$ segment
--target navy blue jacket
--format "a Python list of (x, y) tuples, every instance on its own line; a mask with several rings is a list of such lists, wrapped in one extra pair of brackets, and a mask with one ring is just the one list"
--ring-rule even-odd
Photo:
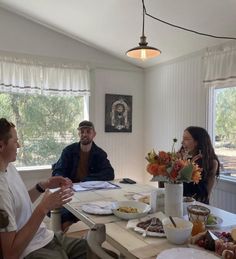
[[(89, 157), (88, 166), (88, 175), (82, 181), (108, 181), (114, 179), (114, 170), (111, 165), (107, 157), (107, 153), (99, 147), (93, 142), (92, 145)], [(74, 143), (64, 148), (62, 152), (61, 156), (57, 162), (52, 166), (53, 171), (52, 174), (54, 176), (60, 176), (67, 177), (73, 181), (75, 181), (76, 177), (77, 170), (80, 159), (80, 142)]]

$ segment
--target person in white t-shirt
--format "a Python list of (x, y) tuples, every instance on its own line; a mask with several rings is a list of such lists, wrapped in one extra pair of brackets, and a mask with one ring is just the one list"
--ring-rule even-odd
[[(72, 199), (73, 192), (71, 188), (72, 184), (71, 180), (58, 176), (50, 178), (46, 181), (38, 183), (35, 187), (28, 191), (27, 190), (18, 172), (12, 163), (16, 160), (17, 150), (20, 146), (18, 140), (15, 125), (4, 118), (0, 118), (0, 209), (7, 213), (9, 220), (9, 224), (4, 228), (0, 228), (0, 254), (2, 253), (4, 259), (17, 259), (26, 258), (24, 259), (39, 258), (43, 259), (50, 258), (64, 259), (87, 258), (87, 243), (85, 239), (79, 239), (66, 237), (61, 232), (55, 234), (50, 230), (48, 230), (43, 222), (44, 218), (50, 210), (60, 207)], [(45, 193), (42, 199), (33, 211), (32, 204), (44, 191)], [(51, 193), (48, 189), (60, 187), (60, 189)]]

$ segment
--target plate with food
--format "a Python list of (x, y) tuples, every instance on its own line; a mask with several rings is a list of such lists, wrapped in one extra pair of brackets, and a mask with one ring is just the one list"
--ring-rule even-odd
[(214, 228), (221, 227), (219, 226), (223, 223), (223, 219), (219, 217), (214, 215), (215, 214), (209, 214), (209, 215), (206, 222), (206, 227), (210, 228)]
[[(236, 227), (229, 232), (223, 231), (224, 232), (218, 231), (209, 231), (209, 230), (198, 234), (192, 237), (191, 237), (189, 245), (191, 247), (197, 248), (202, 250), (206, 250), (214, 254), (219, 257), (223, 258), (235, 258), (236, 254), (235, 244), (236, 240)], [(226, 256), (231, 255), (231, 257)]]
[(146, 220), (142, 221), (139, 222), (134, 229), (134, 231), (144, 234), (144, 236), (162, 237), (166, 237), (165, 233), (164, 232), (162, 221), (158, 218), (157, 217), (153, 217)]
[(145, 235), (143, 236), (161, 237), (165, 237), (166, 235), (165, 236), (162, 223), (162, 219), (166, 218), (166, 216), (161, 212), (158, 212), (151, 215), (148, 215), (145, 217), (137, 219), (129, 220), (126, 227), (129, 228), (130, 228), (139, 233)]
[(150, 195), (152, 194), (148, 193), (136, 193), (138, 194), (134, 194), (132, 198), (137, 201), (142, 202), (148, 204), (150, 204)]

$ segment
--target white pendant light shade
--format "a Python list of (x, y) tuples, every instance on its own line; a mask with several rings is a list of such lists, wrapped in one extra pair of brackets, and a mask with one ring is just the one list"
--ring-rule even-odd
[(145, 36), (141, 36), (140, 38), (140, 42), (138, 47), (133, 48), (127, 51), (126, 54), (127, 56), (132, 58), (144, 60), (156, 57), (160, 55), (161, 53), (162, 52), (158, 49), (150, 46), (147, 46), (146, 38)]

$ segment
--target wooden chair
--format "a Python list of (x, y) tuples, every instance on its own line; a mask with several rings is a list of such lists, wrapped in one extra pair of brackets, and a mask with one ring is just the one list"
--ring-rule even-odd
[(112, 251), (106, 249), (102, 247), (103, 242), (106, 240), (106, 232), (105, 225), (103, 224), (95, 224), (89, 231), (87, 235), (88, 249), (88, 258), (93, 259), (112, 259), (116, 258), (118, 259), (119, 257), (117, 254)]

